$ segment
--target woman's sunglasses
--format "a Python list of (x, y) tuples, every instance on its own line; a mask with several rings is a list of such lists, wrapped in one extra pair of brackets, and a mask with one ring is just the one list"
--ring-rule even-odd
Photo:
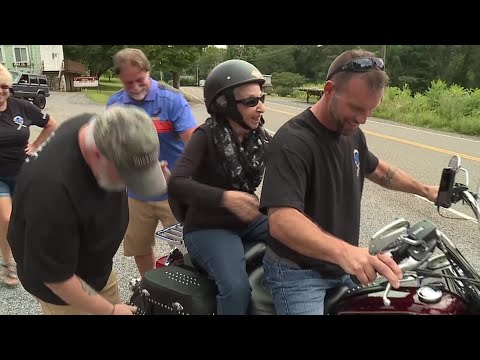
[(240, 103), (244, 105), (249, 107), (253, 107), (257, 106), (258, 102), (260, 101), (263, 103), (265, 103), (265, 98), (266, 94), (264, 92), (261, 96), (257, 97), (251, 97), (244, 99), (236, 100), (236, 103)]
[(384, 61), (380, 58), (357, 58), (350, 61), (336, 69), (329, 74), (326, 79), (327, 81), (331, 79), (334, 75), (340, 72), (348, 71), (355, 72), (366, 72), (373, 69), (378, 69), (383, 71), (385, 68)]

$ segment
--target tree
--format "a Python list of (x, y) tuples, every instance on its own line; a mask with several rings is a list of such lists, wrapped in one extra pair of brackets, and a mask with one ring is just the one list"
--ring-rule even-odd
[(237, 59), (246, 60), (254, 58), (259, 54), (264, 46), (262, 45), (227, 45), (227, 59)]
[(155, 78), (159, 79), (162, 71), (168, 71), (172, 73), (173, 83), (174, 87), (179, 88), (180, 75), (188, 68), (197, 61), (201, 53), (201, 50), (207, 45), (109, 45), (65, 45), (64, 48), (65, 57), (85, 64), (90, 71), (90, 75), (99, 77), (113, 66), (112, 58), (115, 53), (125, 47), (132, 47), (141, 49), (149, 59), (151, 66), (151, 73)]
[(216, 66), (227, 59), (227, 49), (218, 48), (214, 46), (207, 46), (203, 51), (197, 63), (198, 67), (198, 72), (199, 79), (205, 79), (211, 70)]
[(180, 86), (180, 75), (193, 64), (197, 62), (201, 54), (202, 50), (207, 45), (147, 45), (142, 47), (142, 49), (151, 62), (152, 70), (152, 74), (158, 78), (161, 71), (168, 71), (172, 73), (173, 87), (178, 89)]
[(293, 53), (294, 63), (295, 61), (295, 67), (294, 72), (301, 74), (311, 81), (314, 82), (318, 82), (323, 81), (326, 75), (327, 70), (328, 66), (327, 62), (327, 58), (321, 46), (313, 45), (307, 45), (305, 46), (297, 47)]
[(244, 59), (254, 64), (263, 74), (271, 74), (275, 72), (295, 72), (295, 60), (293, 54), (297, 47), (297, 45), (267, 45), (258, 49), (257, 54), (253, 57)]
[(64, 55), (65, 57), (85, 64), (89, 70), (91, 76), (95, 76), (99, 78), (108, 70), (113, 66), (112, 58), (115, 53), (125, 47), (127, 45), (64, 45)]

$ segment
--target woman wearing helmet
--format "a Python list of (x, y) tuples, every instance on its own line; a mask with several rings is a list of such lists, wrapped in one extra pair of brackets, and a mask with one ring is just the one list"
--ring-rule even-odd
[(176, 217), (184, 226), (184, 237), (191, 259), (215, 279), (218, 290), (217, 301), (217, 314), (247, 314), (251, 295), (251, 290), (246, 270), (243, 243), (266, 241), (268, 233), (268, 219), (258, 211), (259, 201), (254, 192), (262, 180), (264, 169), (264, 154), (271, 138), (265, 130), (263, 116), (265, 95), (262, 91), (262, 86), (265, 80), (257, 68), (245, 61), (236, 59), (226, 61), (216, 66), (207, 77), (204, 86), (204, 97), (207, 110), (211, 116), (194, 133), (184, 152), (173, 170), (169, 186), (169, 200)]

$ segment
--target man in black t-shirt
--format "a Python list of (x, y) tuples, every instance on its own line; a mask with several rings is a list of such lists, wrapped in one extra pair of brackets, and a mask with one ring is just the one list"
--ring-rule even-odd
[(83, 114), (63, 123), (39, 153), (28, 158), (17, 179), (17, 188), (7, 237), (17, 264), (18, 275), (24, 288), (40, 301), (44, 314), (132, 314), (133, 308), (121, 303), (118, 288), (118, 281), (112, 268), (113, 259), (123, 238), (128, 222), (128, 209), (126, 187), (146, 196), (159, 195), (166, 192), (166, 178), (169, 169), (162, 169), (158, 161), (159, 141), (155, 128), (146, 112), (136, 107), (128, 106), (114, 106), (100, 114)]
[(403, 273), (393, 259), (384, 254), (370, 255), (367, 248), (358, 247), (361, 199), (365, 177), (386, 188), (420, 195), (432, 201), (437, 198), (438, 186), (424, 185), (403, 172), (380, 160), (369, 151), (364, 134), (359, 127), (381, 102), (388, 79), (382, 61), (373, 54), (362, 50), (351, 50), (343, 53), (334, 60), (329, 69), (322, 98), (313, 106), (296, 116), (279, 129), (270, 144), (260, 205), (261, 211), (268, 213), (270, 234), (268, 247), (264, 260), (265, 280), (273, 295), (277, 314), (323, 314), (326, 290), (344, 284), (350, 287), (355, 285), (349, 275), (355, 275), (363, 285), (374, 281), (378, 274), (385, 276), (394, 288), (398, 288)]

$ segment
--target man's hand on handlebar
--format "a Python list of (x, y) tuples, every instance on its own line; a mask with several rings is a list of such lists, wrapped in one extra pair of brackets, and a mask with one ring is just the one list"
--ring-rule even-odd
[(343, 260), (339, 264), (347, 273), (355, 275), (362, 284), (366, 285), (375, 281), (377, 277), (377, 273), (385, 277), (391, 284), (393, 288), (399, 288), (400, 284), (400, 280), (403, 276), (402, 271), (396, 262), (389, 256), (385, 254), (371, 255), (367, 249), (354, 246), (348, 244), (347, 250), (344, 254)]

